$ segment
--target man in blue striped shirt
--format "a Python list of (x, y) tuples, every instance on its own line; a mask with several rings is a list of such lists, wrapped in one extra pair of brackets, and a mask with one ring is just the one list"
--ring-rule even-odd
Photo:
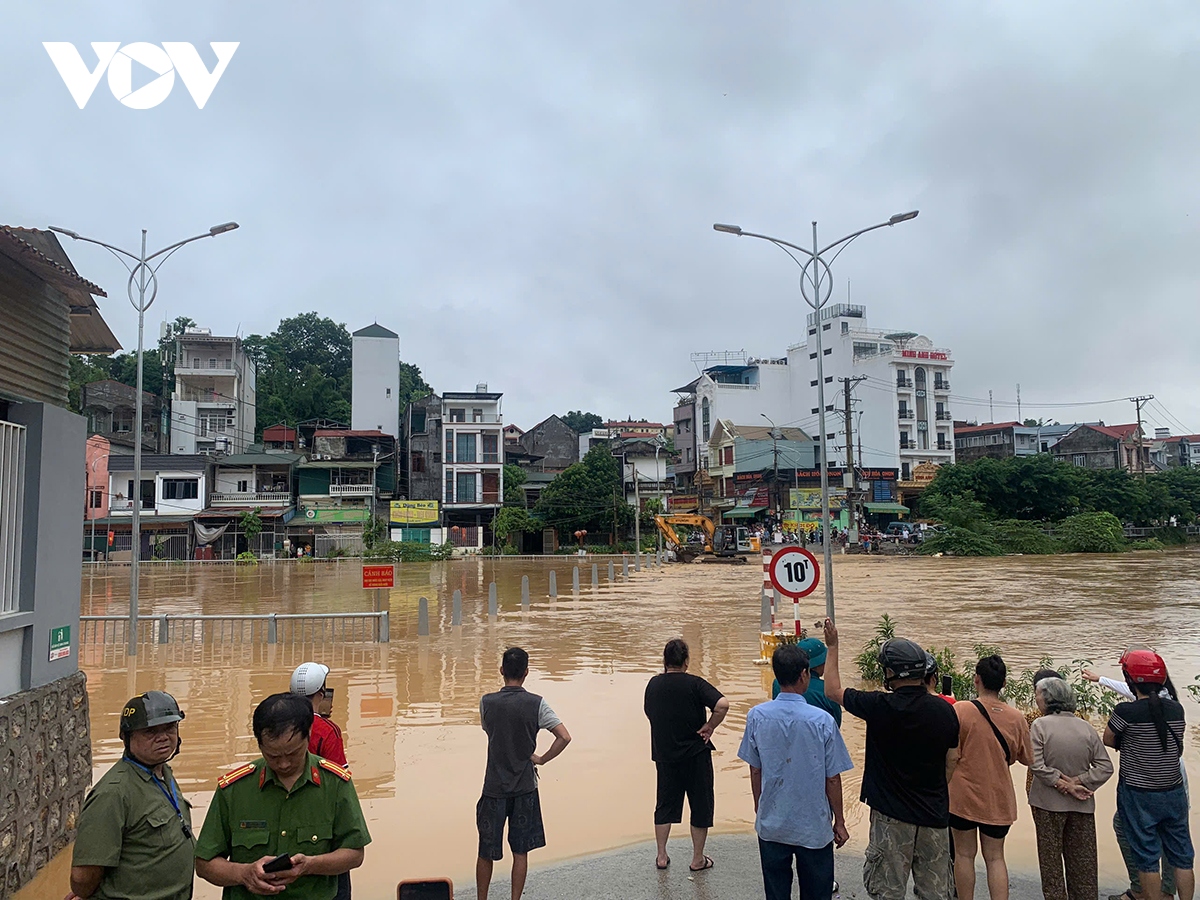
[(772, 667), (782, 689), (776, 699), (754, 707), (747, 716), (745, 733), (737, 756), (749, 764), (766, 900), (787, 900), (791, 897), (792, 861), (794, 857), (801, 895), (806, 900), (831, 900), (834, 880), (833, 846), (840, 847), (849, 839), (844, 820), (841, 773), (853, 768), (846, 747), (833, 718), (827, 712), (808, 704), (804, 697), (810, 681), (808, 654), (795, 645), (780, 645), (773, 654)]

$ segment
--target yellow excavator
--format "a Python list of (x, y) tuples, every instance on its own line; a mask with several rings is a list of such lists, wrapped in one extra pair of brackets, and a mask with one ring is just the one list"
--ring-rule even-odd
[[(747, 554), (759, 550), (757, 539), (750, 537), (747, 527), (728, 525), (716, 525), (706, 516), (690, 513), (679, 513), (666, 515), (655, 515), (655, 522), (663, 537), (666, 544), (680, 562), (689, 563), (703, 554), (712, 557), (704, 561), (743, 564), (747, 562)], [(684, 525), (701, 529), (705, 537), (703, 547), (683, 541), (673, 527), (675, 525)]]

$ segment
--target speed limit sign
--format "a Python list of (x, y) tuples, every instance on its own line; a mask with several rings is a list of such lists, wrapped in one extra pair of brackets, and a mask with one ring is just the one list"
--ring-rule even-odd
[(772, 556), (769, 568), (769, 577), (772, 585), (777, 591), (785, 596), (797, 599), (810, 595), (819, 584), (820, 572), (817, 558), (805, 548), (790, 546), (775, 552)]

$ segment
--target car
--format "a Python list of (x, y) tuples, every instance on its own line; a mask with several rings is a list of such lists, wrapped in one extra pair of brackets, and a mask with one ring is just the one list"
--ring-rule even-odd
[(908, 522), (895, 521), (889, 524), (885, 531), (885, 535), (898, 541), (902, 541), (910, 543), (917, 543), (920, 539), (920, 534), (913, 524)]

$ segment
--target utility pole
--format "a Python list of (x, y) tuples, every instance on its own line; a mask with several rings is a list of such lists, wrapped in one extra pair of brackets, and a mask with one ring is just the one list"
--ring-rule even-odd
[(1137, 428), (1136, 432), (1137, 442), (1137, 470), (1144, 478), (1145, 472), (1143, 453), (1142, 422), (1141, 410), (1144, 403), (1154, 399), (1154, 395), (1143, 395), (1134, 397), (1128, 399), (1135, 404), (1137, 419)]
[(857, 543), (859, 515), (857, 499), (857, 481), (855, 473), (853, 436), (854, 432), (852, 419), (851, 396), (851, 389), (860, 382), (866, 380), (866, 375), (838, 379), (843, 383), (843, 391), (846, 444), (846, 489), (850, 515), (848, 541), (849, 545)]
[(988, 392), (989, 396), (989, 422), (994, 424), (993, 397), (993, 393), (990, 388)]
[(1016, 396), (1018, 415), (1018, 421), (1024, 424), (1021, 412), (1021, 397), (1020, 384), (1017, 382), (1016, 389)]
[(639, 561), (641, 552), (640, 535), (640, 517), (641, 513), (640, 500), (640, 493), (635, 459), (632, 465), (632, 475), (634, 483), (635, 495), (635, 552)]

